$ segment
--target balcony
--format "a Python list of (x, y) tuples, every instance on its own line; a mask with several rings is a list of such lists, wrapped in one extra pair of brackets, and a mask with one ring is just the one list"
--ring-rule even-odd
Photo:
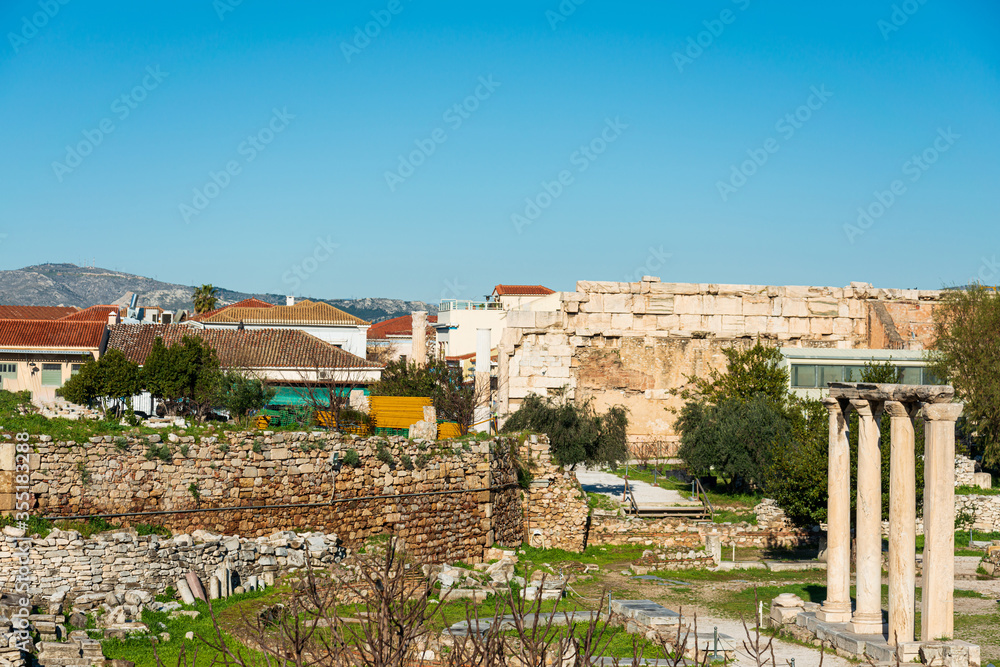
[(439, 312), (464, 310), (473, 311), (485, 311), (489, 310), (496, 311), (503, 311), (502, 304), (498, 302), (445, 299), (440, 301)]

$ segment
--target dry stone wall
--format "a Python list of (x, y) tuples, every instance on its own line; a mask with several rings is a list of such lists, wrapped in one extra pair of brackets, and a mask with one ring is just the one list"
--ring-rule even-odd
[[(163, 442), (155, 435), (140, 438), (97, 437), (86, 443), (53, 442), (45, 435), (32, 440), (29, 459), (33, 513), (58, 516), (160, 512), (164, 514), (120, 518), (125, 524), (152, 523), (167, 526), (173, 533), (190, 533), (199, 529), (247, 537), (266, 536), (280, 530), (318, 530), (337, 534), (349, 546), (375, 534), (392, 533), (402, 538), (414, 554), (428, 562), (480, 559), (484, 549), (493, 545), (516, 546), (523, 534), (519, 489), (509, 441), (416, 442), (400, 438), (362, 438), (315, 432), (277, 433), (234, 434), (224, 438), (170, 435), (171, 442)], [(359, 453), (361, 467), (338, 466), (350, 449)]]
[(719, 524), (697, 522), (678, 518), (644, 519), (621, 515), (617, 512), (595, 510), (591, 519), (588, 541), (588, 545), (608, 545), (639, 544), (669, 548), (699, 549), (705, 546), (707, 535), (715, 533), (724, 546), (751, 547), (758, 548), (795, 546), (818, 543), (820, 533), (785, 525), (757, 525), (743, 522)]
[(726, 360), (721, 349), (734, 344), (750, 344), (755, 338), (776, 346), (849, 349), (872, 347), (922, 349), (930, 343), (927, 323), (941, 293), (937, 291), (877, 289), (866, 283), (853, 283), (846, 288), (663, 283), (654, 278), (635, 283), (579, 281), (575, 292), (559, 293), (559, 309), (550, 312), (523, 310), (508, 312), (499, 351), (500, 413), (516, 410), (524, 398), (533, 393), (545, 396), (553, 389), (565, 390), (573, 398), (593, 398), (598, 409), (620, 404), (630, 409), (629, 438), (634, 443), (658, 441), (674, 444), (673, 414), (664, 408), (678, 409), (682, 402), (670, 392), (684, 385), (688, 375), (706, 376), (712, 369), (723, 370)]
[(521, 449), (522, 459), (527, 465), (532, 477), (524, 504), (524, 522), (527, 543), (539, 548), (554, 548), (581, 553), (585, 547), (589, 512), (586, 497), (574, 473), (557, 465), (552, 461), (549, 444), (544, 436), (527, 436)]

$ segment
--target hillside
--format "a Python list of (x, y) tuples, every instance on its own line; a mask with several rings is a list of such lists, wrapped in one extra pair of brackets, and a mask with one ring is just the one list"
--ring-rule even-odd
[[(76, 306), (83, 308), (93, 305), (116, 303), (130, 291), (139, 295), (140, 305), (160, 306), (167, 310), (192, 310), (192, 286), (164, 282), (137, 275), (95, 267), (80, 267), (73, 264), (56, 264), (52, 263), (25, 267), (21, 269), (0, 272), (0, 303), (7, 305)], [(366, 320), (379, 321), (421, 309), (436, 314), (437, 306), (423, 302), (386, 298), (330, 299), (312, 296), (302, 297), (318, 301), (323, 301)], [(230, 303), (251, 297), (276, 304), (285, 302), (285, 295), (248, 293), (219, 287), (220, 303)]]

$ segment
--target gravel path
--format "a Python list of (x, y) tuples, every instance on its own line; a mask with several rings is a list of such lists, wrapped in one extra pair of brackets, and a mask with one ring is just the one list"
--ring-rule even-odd
[[(756, 667), (756, 663), (744, 647), (747, 636), (741, 621), (699, 615), (698, 620), (699, 633), (712, 632), (714, 627), (718, 627), (720, 633), (733, 637), (736, 648), (736, 659), (733, 664), (743, 667)], [(796, 667), (817, 667), (821, 656), (819, 649), (799, 645), (775, 639), (773, 642), (774, 656), (779, 667), (787, 667), (789, 660), (794, 659)], [(823, 667), (856, 667), (856, 664), (838, 656), (827, 653), (823, 657)], [(769, 637), (762, 635), (761, 645), (765, 645)], [(749, 629), (753, 637), (753, 627)]]

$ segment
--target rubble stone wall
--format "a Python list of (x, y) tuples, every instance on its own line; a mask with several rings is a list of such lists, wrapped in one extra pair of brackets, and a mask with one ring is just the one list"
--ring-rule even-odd
[(846, 288), (664, 283), (655, 278), (635, 283), (579, 281), (574, 292), (559, 293), (559, 309), (550, 312), (522, 310), (508, 312), (498, 354), (501, 413), (516, 410), (524, 398), (533, 393), (544, 396), (557, 389), (576, 399), (592, 398), (598, 410), (621, 404), (630, 410), (629, 437), (631, 443), (676, 443), (671, 410), (680, 408), (681, 400), (670, 392), (685, 385), (687, 375), (703, 376), (725, 367), (724, 347), (751, 344), (757, 339), (774, 346), (849, 349), (873, 347), (923, 349), (931, 344), (932, 328), (927, 325), (941, 292), (921, 290), (877, 289), (866, 283), (854, 283)]
[(524, 528), (527, 534), (525, 540), (534, 547), (563, 549), (569, 551), (582, 552), (585, 546), (589, 512), (586, 496), (574, 473), (556, 465), (552, 460), (547, 439), (543, 436), (521, 436), (526, 438), (522, 447), (522, 458), (527, 465), (532, 478), (524, 504)]
[[(46, 435), (31, 439), (29, 461), (33, 514), (62, 516), (143, 512), (165, 512), (159, 515), (116, 518), (127, 526), (142, 523), (164, 525), (176, 534), (205, 529), (226, 535), (263, 536), (282, 530), (335, 532), (348, 546), (380, 533), (392, 533), (402, 538), (414, 554), (428, 562), (475, 560), (491, 545), (518, 546), (523, 535), (521, 497), (509, 444), (497, 440), (416, 442), (397, 437), (364, 439), (321, 432), (232, 434), (226, 438), (169, 435), (171, 442), (162, 442), (157, 435), (135, 438), (96, 437), (85, 443), (52, 442)], [(336, 466), (352, 448), (360, 455), (361, 467)], [(13, 449), (14, 443), (2, 443), (0, 448)]]
[(595, 510), (591, 518), (588, 545), (648, 544), (669, 548), (700, 549), (706, 544), (706, 536), (714, 532), (720, 536), (723, 546), (752, 547), (757, 548), (799, 546), (818, 542), (820, 533), (784, 525), (758, 525), (747, 523), (706, 524), (678, 518), (646, 519), (621, 516), (616, 512)]

